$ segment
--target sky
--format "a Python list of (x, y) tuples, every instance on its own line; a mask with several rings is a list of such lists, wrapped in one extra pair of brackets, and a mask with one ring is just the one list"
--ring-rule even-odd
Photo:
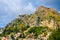
[(37, 11), (36, 10), (39, 6), (43, 6), (47, 7), (54, 8), (59, 12), (60, 12), (60, 0), (0, 0), (0, 28), (2, 28), (6, 26), (7, 24), (13, 20), (19, 16), (17, 15), (26, 14), (30, 14), (35, 12), (33, 11)]

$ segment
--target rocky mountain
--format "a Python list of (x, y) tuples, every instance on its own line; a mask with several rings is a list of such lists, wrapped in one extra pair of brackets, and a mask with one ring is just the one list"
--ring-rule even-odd
[[(41, 7), (38, 7), (38, 9), (36, 9), (35, 13), (27, 15), (19, 15), (19, 17), (18, 17), (12, 21), (8, 24), (7, 24), (5, 28), (3, 28), (3, 31), (1, 35), (0, 33), (1, 37), (10, 35), (10, 36), (14, 35), (13, 36), (18, 33), (20, 33), (18, 37), (15, 38), (21, 37), (19, 38), (26, 38), (31, 37), (35, 38), (36, 35), (37, 37), (40, 35), (45, 35), (46, 33), (46, 37), (49, 33), (50, 31), (51, 33), (51, 31), (56, 29), (60, 27), (60, 13), (54, 9), (52, 8), (48, 8), (43, 6), (39, 6)], [(33, 35), (34, 33), (35, 35)], [(34, 30), (35, 30), (35, 31), (34, 32)], [(42, 30), (43, 30), (43, 31), (42, 32)], [(41, 32), (40, 33), (40, 31), (41, 31)], [(39, 33), (39, 34), (38, 35), (38, 33)]]

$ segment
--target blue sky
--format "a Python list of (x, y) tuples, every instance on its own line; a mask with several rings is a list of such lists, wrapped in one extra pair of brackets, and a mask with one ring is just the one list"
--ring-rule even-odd
[(42, 6), (55, 8), (57, 11), (60, 11), (60, 0), (0, 0), (0, 28), (4, 27), (5, 26), (10, 22), (17, 17), (18, 17), (19, 14), (29, 14), (34, 12), (37, 8), (37, 7)]

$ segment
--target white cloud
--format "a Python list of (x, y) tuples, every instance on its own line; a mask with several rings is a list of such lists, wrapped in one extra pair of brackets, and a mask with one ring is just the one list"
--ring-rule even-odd
[(19, 6), (22, 6), (21, 3), (19, 5), (19, 2), (22, 2), (18, 0), (17, 1), (15, 0), (4, 0), (0, 1), (4, 4), (6, 5), (4, 6), (6, 10), (7, 9), (6, 11), (9, 12), (17, 12), (21, 7)]
[[(2, 5), (0, 5), (0, 6), (2, 6), (4, 12), (5, 11), (6, 13), (5, 14), (9, 15), (9, 16), (19, 15), (19, 14), (31, 13), (35, 11), (35, 8), (33, 6), (31, 2), (28, 3), (27, 2), (24, 2), (24, 0), (0, 0), (1, 3), (0, 4), (2, 4)], [(27, 3), (27, 5), (25, 5)], [(3, 6), (2, 5), (3, 5)], [(6, 15), (5, 16), (6, 16)]]
[[(35, 11), (35, 7), (33, 6), (31, 2), (23, 2), (25, 1), (23, 0), (0, 0), (0, 11), (2, 8), (2, 12), (4, 13), (0, 13), (0, 14), (4, 14), (2, 15), (0, 15), (1, 17), (0, 18), (1, 20), (0, 21), (1, 21), (0, 25), (3, 24), (7, 23), (6, 24), (8, 23), (16, 17), (18, 16), (16, 15), (28, 13), (33, 13)], [(4, 15), (5, 13), (7, 15)], [(27, 3), (27, 5), (25, 4)]]
[(25, 10), (22, 12), (26, 13), (24, 12), (28, 13), (32, 13), (37, 9), (32, 5), (33, 4), (29, 2), (27, 6), (25, 6), (23, 10)]
[[(33, 3), (28, 2), (30, 3), (24, 2), (23, 1), (25, 0), (2, 0), (1, 2), (0, 0), (1, 3), (0, 4), (3, 3), (1, 4), (5, 4), (4, 9), (4, 11), (8, 13), (12, 13), (16, 14), (16, 13), (20, 14), (21, 13), (25, 13), (26, 10), (26, 12), (29, 11), (34, 12), (35, 10), (35, 9), (32, 4)], [(27, 5), (24, 4), (28, 3), (27, 4)]]
[(33, 3), (28, 3), (28, 4), (25, 8), (26, 10), (35, 11), (35, 9), (32, 4)]

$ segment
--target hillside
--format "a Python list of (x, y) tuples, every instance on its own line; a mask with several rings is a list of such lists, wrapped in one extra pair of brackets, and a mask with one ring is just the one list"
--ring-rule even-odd
[(11, 36), (9, 37), (13, 36), (13, 39), (15, 36), (15, 39), (24, 38), (37, 38), (43, 36), (47, 38), (48, 38), (50, 33), (54, 30), (55, 30), (60, 27), (60, 16), (59, 12), (52, 8), (48, 8), (43, 6), (41, 6), (37, 9), (36, 9), (35, 13), (27, 15), (19, 15), (19, 17), (18, 17), (12, 21), (8, 24), (7, 24), (5, 28), (3, 28), (3, 31), (0, 35), (2, 37), (6, 37)]

